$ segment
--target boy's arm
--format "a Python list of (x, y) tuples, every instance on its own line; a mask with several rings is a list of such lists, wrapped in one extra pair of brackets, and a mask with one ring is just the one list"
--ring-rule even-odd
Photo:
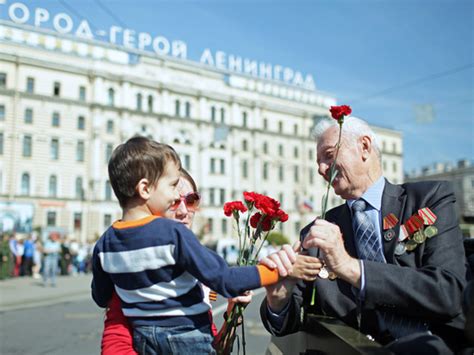
[(264, 265), (240, 267), (229, 267), (223, 258), (201, 244), (197, 239), (194, 234), (185, 227), (177, 224), (175, 228), (176, 247), (174, 251), (174, 258), (179, 266), (188, 272), (204, 284), (217, 292), (227, 298), (235, 297), (248, 290), (251, 290), (277, 282), (279, 277), (278, 271), (270, 269)]
[(92, 297), (97, 305), (102, 308), (106, 308), (111, 297), (113, 292), (114, 287), (109, 275), (103, 270), (101, 264), (99, 256), (99, 241), (94, 248), (92, 259), (92, 267), (93, 277), (91, 287)]

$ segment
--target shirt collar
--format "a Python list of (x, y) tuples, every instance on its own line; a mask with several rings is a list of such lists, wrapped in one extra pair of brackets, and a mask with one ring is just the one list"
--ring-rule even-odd
[[(363, 199), (375, 209), (379, 212), (381, 209), (383, 191), (385, 186), (385, 180), (382, 175), (375, 183), (371, 185), (367, 191), (359, 198)], [(350, 209), (353, 203), (357, 200), (351, 199), (346, 201)]]

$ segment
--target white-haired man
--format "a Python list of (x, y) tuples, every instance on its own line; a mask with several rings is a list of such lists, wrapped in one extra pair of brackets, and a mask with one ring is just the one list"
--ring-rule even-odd
[[(449, 353), (446, 343), (452, 348), (462, 344), (464, 322), (461, 306), (461, 297), (466, 281), (466, 269), (462, 238), (454, 208), (455, 198), (450, 185), (445, 182), (427, 182), (398, 185), (393, 185), (382, 176), (381, 155), (375, 135), (365, 121), (349, 116), (344, 122), (341, 145), (336, 165), (338, 173), (333, 183), (335, 193), (345, 199), (346, 203), (329, 211), (325, 220), (318, 219), (300, 232), (303, 248), (319, 248), (326, 264), (338, 277), (334, 280), (319, 277), (314, 283), (316, 295), (314, 306), (310, 305), (313, 282), (300, 282), (285, 280), (278, 285), (267, 288), (267, 295), (261, 307), (261, 315), (265, 326), (272, 334), (280, 336), (295, 332), (301, 328), (300, 311), (303, 306), (307, 312), (337, 317), (347, 324), (372, 336), (395, 353), (414, 353), (426, 351), (433, 353)], [(335, 120), (323, 120), (316, 125), (318, 171), (327, 181), (331, 164), (334, 159), (339, 130)], [(417, 226), (418, 230), (424, 228), (426, 232), (416, 245), (403, 238), (400, 226), (421, 209), (428, 207), (437, 218), (432, 228)], [(267, 265), (290, 269), (293, 256), (289, 247), (266, 258)]]

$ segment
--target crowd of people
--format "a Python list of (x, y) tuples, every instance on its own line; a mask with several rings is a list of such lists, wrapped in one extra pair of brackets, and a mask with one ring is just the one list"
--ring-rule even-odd
[(1, 236), (0, 261), (0, 280), (18, 277), (32, 277), (36, 279), (42, 279), (45, 285), (49, 284), (55, 287), (57, 275), (75, 275), (81, 273), (89, 273), (91, 270), (91, 257), (93, 244), (80, 242), (73, 238), (62, 236), (58, 233), (54, 232), (49, 234), (46, 240), (42, 241), (38, 234), (34, 233), (29, 234), (9, 233), (3, 233)]

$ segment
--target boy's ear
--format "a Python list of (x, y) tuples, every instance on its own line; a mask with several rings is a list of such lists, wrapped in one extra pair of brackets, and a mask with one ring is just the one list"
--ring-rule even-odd
[(147, 200), (150, 198), (150, 190), (151, 186), (148, 179), (144, 178), (143, 178), (137, 183), (136, 188), (137, 192), (140, 198)]

